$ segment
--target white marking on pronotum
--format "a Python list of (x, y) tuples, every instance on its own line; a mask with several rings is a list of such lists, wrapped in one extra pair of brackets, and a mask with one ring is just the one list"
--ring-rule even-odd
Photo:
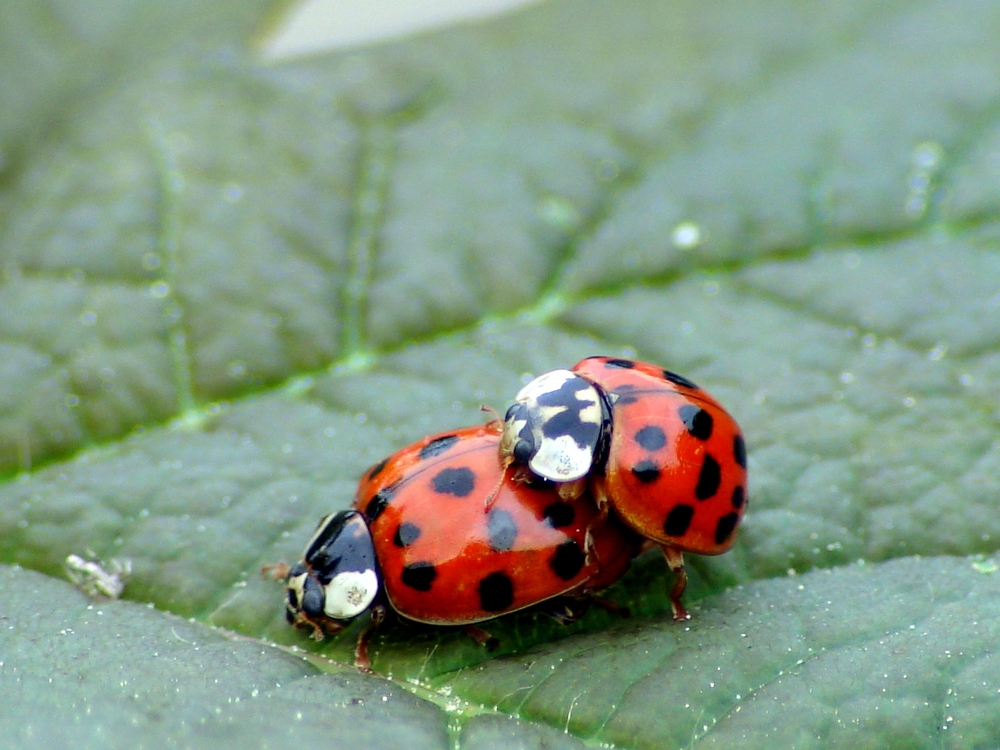
[(350, 619), (364, 612), (372, 603), (378, 591), (378, 579), (374, 570), (369, 569), (361, 571), (345, 571), (336, 575), (325, 588), (325, 598), (324, 611), (327, 616), (336, 619)]
[(558, 391), (566, 382), (578, 376), (570, 370), (564, 369), (556, 369), (543, 374), (531, 381), (520, 390), (515, 397), (515, 401), (527, 404), (537, 401), (538, 397), (547, 393)]
[(589, 472), (594, 454), (586, 448), (581, 449), (575, 440), (566, 434), (555, 438), (546, 438), (541, 441), (537, 452), (529, 462), (529, 466), (536, 474), (552, 481), (570, 481), (584, 476)]

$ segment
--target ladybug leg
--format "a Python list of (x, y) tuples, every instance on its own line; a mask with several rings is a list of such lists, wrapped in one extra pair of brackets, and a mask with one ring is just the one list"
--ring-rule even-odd
[(287, 580), (291, 569), (285, 562), (278, 562), (280, 563), (266, 565), (261, 568), (261, 575), (271, 578), (274, 580)]
[(371, 636), (378, 627), (385, 620), (386, 611), (384, 605), (380, 604), (371, 608), (371, 618), (369, 623), (360, 634), (355, 649), (355, 656), (354, 663), (356, 668), (365, 673), (374, 674), (371, 664), (368, 652), (368, 647)]
[(506, 465), (497, 481), (487, 496), (484, 502), (484, 511), (488, 513), (493, 506), (504, 481), (506, 473), (507, 467)]
[(582, 596), (562, 596), (549, 601), (543, 610), (560, 624), (564, 626), (571, 624), (582, 618), (589, 608), (592, 601), (590, 597)]
[[(320, 622), (311, 619), (301, 611), (297, 611), (289, 607), (286, 611), (286, 618), (291, 625), (300, 628), (311, 628), (313, 632), (309, 636), (317, 642), (324, 640), (326, 631)], [(326, 627), (332, 632), (339, 632), (340, 628), (334, 627), (334, 623), (330, 622)]]
[(608, 511), (609, 503), (605, 476), (595, 475), (590, 477), (590, 487), (591, 493), (596, 504), (601, 513), (600, 520), (604, 518)]
[(586, 489), (587, 481), (586, 477), (566, 482), (558, 483), (556, 488), (561, 499), (568, 501), (573, 501), (580, 497)]
[(479, 646), (485, 646), (488, 651), (492, 652), (498, 647), (500, 643), (499, 639), (492, 635), (487, 631), (470, 624), (465, 626), (465, 631)]
[[(502, 462), (502, 469), (497, 481), (486, 498), (484, 505), (485, 512), (489, 512), (494, 504), (512, 463), (511, 457), (505, 457)], [(518, 481), (518, 472), (515, 470), (514, 479)]]
[[(589, 486), (599, 512), (593, 519), (586, 532), (584, 546), (587, 564), (591, 563), (592, 555), (596, 556), (596, 548), (591, 531), (593, 527), (604, 523), (609, 512), (609, 507), (606, 494), (606, 484), (603, 477), (594, 476), (590, 478)], [(580, 489), (581, 495), (587, 487), (586, 483)], [(562, 491), (562, 485), (560, 485), (560, 496), (564, 497)], [(578, 481), (587, 482), (585, 480)]]
[[(537, 477), (532, 473), (528, 467), (519, 465), (514, 470), (512, 476), (513, 480), (519, 483), (526, 484), (537, 481)], [(510, 466), (509, 460), (506, 465)]]
[(690, 615), (684, 607), (680, 600), (686, 588), (687, 582), (687, 576), (683, 560), (683, 553), (675, 548), (664, 546), (660, 546), (670, 570), (676, 574), (677, 578), (670, 593), (671, 604), (674, 621), (682, 621), (690, 619)]
[(323, 641), (325, 637), (325, 633), (322, 627), (316, 622), (302, 615), (297, 618), (297, 625), (302, 626), (311, 627), (313, 631), (311, 638), (318, 642)]
[(584, 542), (585, 564), (590, 565), (596, 558), (598, 563), (600, 562), (599, 557), (597, 554), (596, 546), (591, 529), (593, 527), (588, 527), (585, 533)]

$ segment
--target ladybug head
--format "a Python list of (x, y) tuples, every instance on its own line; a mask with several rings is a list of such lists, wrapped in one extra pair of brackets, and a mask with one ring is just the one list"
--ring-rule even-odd
[(569, 370), (559, 369), (540, 375), (520, 389), (506, 415), (500, 445), (501, 455), (516, 463), (525, 464), (537, 476), (556, 482), (569, 482), (583, 478), (600, 463), (610, 433), (610, 413), (604, 397), (594, 384)]
[(342, 511), (324, 517), (320, 522), (304, 553), (302, 560), (289, 571), (286, 583), (288, 591), (286, 614), (290, 623), (312, 625), (318, 639), (324, 630), (337, 632), (372, 605), (379, 592), (380, 586), (372, 537), (364, 517), (356, 511)]

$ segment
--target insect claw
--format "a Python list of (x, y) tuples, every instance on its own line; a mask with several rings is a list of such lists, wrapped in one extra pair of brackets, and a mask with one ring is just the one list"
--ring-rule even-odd
[(586, 564), (588, 565), (592, 564), (593, 559), (597, 557), (596, 544), (592, 532), (591, 527), (588, 527), (585, 533), (584, 544), (584, 548)]

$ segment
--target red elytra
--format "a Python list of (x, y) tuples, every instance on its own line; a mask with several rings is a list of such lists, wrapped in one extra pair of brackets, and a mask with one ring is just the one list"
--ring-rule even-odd
[(715, 556), (728, 550), (734, 542), (735, 532), (745, 510), (747, 480), (745, 440), (737, 423), (711, 395), (680, 376), (648, 364), (606, 357), (592, 357), (580, 362), (571, 369), (601, 387), (610, 399), (613, 425), (604, 478), (596, 477), (600, 494), (628, 525), (649, 539), (685, 552)]
[(609, 357), (590, 357), (576, 364), (571, 370), (598, 386), (607, 398), (611, 413), (611, 436), (604, 470), (591, 473), (589, 487), (600, 504), (610, 506), (628, 526), (659, 545), (671, 569), (679, 575), (670, 595), (675, 619), (689, 618), (680, 600), (687, 583), (683, 552), (717, 556), (730, 548), (747, 505), (746, 445), (738, 424), (712, 396), (685, 377), (648, 363)]
[(640, 541), (612, 517), (601, 513), (589, 493), (567, 501), (549, 484), (516, 482), (499, 457), (500, 424), (493, 422), (424, 438), (372, 467), (361, 480), (353, 505), (367, 517), (387, 599), (397, 613), (420, 622), (451, 625), (475, 623), (562, 595), (583, 596), (606, 588), (625, 573)]

